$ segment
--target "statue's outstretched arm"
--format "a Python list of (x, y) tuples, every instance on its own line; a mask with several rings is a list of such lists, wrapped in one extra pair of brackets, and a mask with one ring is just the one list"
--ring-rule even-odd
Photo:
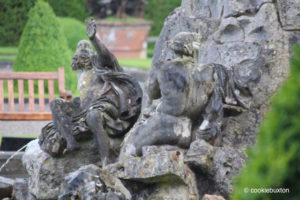
[(105, 45), (101, 42), (96, 33), (96, 25), (94, 20), (88, 20), (90, 21), (86, 21), (86, 28), (87, 34), (89, 38), (96, 50), (99, 57), (100, 57), (101, 61), (100, 61), (102, 66), (105, 67), (107, 67), (114, 71), (123, 71), (123, 70), (119, 64), (115, 56), (107, 49)]

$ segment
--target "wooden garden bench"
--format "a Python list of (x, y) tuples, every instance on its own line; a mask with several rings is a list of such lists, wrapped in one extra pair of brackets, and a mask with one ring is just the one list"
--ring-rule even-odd
[[(45, 110), (45, 92), (44, 87), (46, 79), (48, 82), (48, 86), (49, 102), (55, 99), (55, 80), (59, 81), (58, 82), (58, 90), (60, 97), (69, 100), (72, 98), (72, 93), (65, 90), (65, 75), (64, 68), (59, 68), (57, 72), (0, 72), (0, 120), (51, 120), (51, 113), (49, 108)], [(28, 81), (28, 102), (24, 102), (24, 81)], [(4, 81), (7, 81), (8, 101), (8, 105), (5, 105), (4, 90)], [(34, 81), (37, 80), (38, 84), (38, 104), (37, 106), (35, 100)], [(14, 80), (18, 81), (18, 101), (15, 101), (14, 92)]]

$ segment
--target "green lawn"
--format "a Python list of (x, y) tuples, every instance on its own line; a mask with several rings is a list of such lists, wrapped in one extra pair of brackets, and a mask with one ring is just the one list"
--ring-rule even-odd
[[(151, 64), (152, 62), (150, 58), (142, 59), (138, 59), (118, 59), (120, 63), (121, 66), (132, 67), (147, 69), (151, 68)], [(14, 61), (16, 57), (17, 52), (17, 48), (15, 47), (0, 47), (0, 61)], [(149, 50), (148, 48), (148, 52), (151, 56), (153, 53), (153, 48), (150, 44)]]
[(17, 52), (17, 48), (15, 47), (0, 47), (0, 61), (14, 61), (16, 57)]
[(111, 16), (108, 17), (106, 17), (104, 21), (114, 23), (119, 23), (124, 22), (129, 23), (133, 23), (133, 24), (138, 22), (140, 20), (137, 18), (126, 16), (127, 17), (123, 19)]
[(145, 59), (118, 59), (119, 62), (121, 66), (128, 67), (133, 67), (143, 69), (149, 69), (151, 68), (152, 60), (153, 59), (147, 58)]
[(16, 47), (0, 47), (0, 54), (17, 54), (18, 48)]
[(16, 57), (15, 55), (1, 55), (0, 53), (0, 61), (10, 61), (14, 62)]

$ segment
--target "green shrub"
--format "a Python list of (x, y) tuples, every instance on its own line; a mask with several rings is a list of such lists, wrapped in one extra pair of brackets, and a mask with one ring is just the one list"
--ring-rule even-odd
[(14, 46), (18, 44), (19, 40), (28, 17), (28, 12), (33, 6), (36, 0), (1, 0), (0, 3), (0, 11), (1, 15), (0, 20), (0, 45), (3, 46)]
[(85, 39), (89, 40), (88, 39), (86, 32), (85, 24), (73, 18), (62, 17), (58, 17), (59, 22), (63, 30), (65, 36), (67, 40), (69, 48), (74, 52), (76, 50), (77, 44), (80, 40)]
[[(27, 21), (28, 17), (28, 13), (31, 8), (35, 5), (36, 0), (0, 0), (0, 11), (1, 15), (0, 20), (0, 46), (14, 46), (18, 45), (20, 38)], [(57, 16), (68, 17), (72, 17), (78, 19), (82, 21), (88, 16), (88, 12), (85, 6), (87, 0), (43, 0), (49, 3)]]
[(145, 18), (151, 20), (153, 23), (150, 33), (151, 36), (157, 36), (159, 35), (164, 23), (166, 17), (177, 7), (181, 5), (181, 0), (148, 0), (148, 4), (146, 5), (145, 12)]
[(77, 87), (71, 82), (75, 82), (70, 77), (70, 73), (71, 53), (68, 47), (67, 42), (59, 23), (51, 7), (46, 3), (42, 1), (37, 1), (34, 7), (30, 10), (29, 14), (29, 18), (23, 32), (18, 49), (18, 52), (16, 60), (14, 64), (14, 71), (56, 71), (58, 67), (62, 66), (65, 67), (67, 76), (66, 77), (66, 87), (73, 90)]
[(18, 49), (18, 53), (14, 67), (14, 71), (54, 71), (60, 66), (68, 66), (70, 63), (70, 52), (65, 38), (59, 23), (54, 13), (50, 6), (46, 3), (42, 1), (37, 1), (34, 7), (30, 10), (29, 17), (28, 21), (24, 29), (20, 42)]
[[(253, 199), (258, 200), (294, 199), (295, 200), (300, 198), (300, 184), (299, 180), (300, 174), (300, 93), (300, 47), (294, 49), (295, 55), (291, 63), (291, 69), (290, 76), (276, 96), (272, 99), (271, 108), (262, 124), (259, 132), (257, 144), (249, 152), (249, 159), (248, 163), (241, 173), (239, 177), (237, 177), (235, 191), (232, 197), (235, 200), (249, 200)], [(289, 188), (289, 194), (263, 193), (251, 193), (251, 188)], [(245, 192), (243, 188), (249, 188), (249, 193)]]
[(57, 16), (65, 17), (69, 17), (79, 19), (77, 20), (84, 21), (88, 16), (88, 12), (86, 8), (86, 1), (88, 0), (48, 0), (46, 1), (50, 4), (54, 11)]

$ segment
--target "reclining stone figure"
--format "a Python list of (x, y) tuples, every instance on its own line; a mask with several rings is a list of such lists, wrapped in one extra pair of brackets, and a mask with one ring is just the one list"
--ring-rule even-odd
[(101, 43), (96, 34), (96, 26), (94, 21), (87, 22), (87, 33), (96, 50), (97, 54), (93, 51), (89, 41), (79, 41), (77, 49), (72, 59), (72, 69), (78, 71), (78, 89), (81, 97), (74, 98), (72, 102), (67, 102), (62, 99), (57, 99), (50, 103), (50, 105), (53, 117), (53, 121), (44, 127), (39, 138), (39, 144), (44, 151), (55, 157), (61, 156), (66, 152), (75, 150), (80, 148), (79, 141), (87, 137), (92, 133), (94, 138), (94, 142), (103, 163), (109, 163), (113, 161), (114, 154), (118, 154), (118, 150), (123, 137), (133, 125), (136, 121), (140, 113), (142, 97), (142, 91), (137, 81), (132, 77), (123, 71), (114, 55)]
[(230, 113), (239, 113), (248, 108), (246, 104), (239, 98), (236, 87), (232, 71), (219, 64), (207, 64), (203, 65), (199, 63), (197, 57), (198, 56), (197, 47), (202, 37), (196, 33), (189, 33), (181, 32), (166, 44), (173, 50), (173, 55), (163, 55), (169, 59), (161, 61), (159, 70), (155, 70), (154, 74), (150, 75), (147, 91), (148, 96), (146, 109), (144, 111), (142, 116), (136, 125), (126, 136), (121, 150), (120, 159), (123, 159), (131, 155), (136, 156), (142, 155), (142, 147), (153, 145), (176, 145), (183, 148), (188, 148), (192, 140), (196, 138), (202, 139), (214, 143), (221, 130), (223, 123), (224, 110), (230, 110)]

